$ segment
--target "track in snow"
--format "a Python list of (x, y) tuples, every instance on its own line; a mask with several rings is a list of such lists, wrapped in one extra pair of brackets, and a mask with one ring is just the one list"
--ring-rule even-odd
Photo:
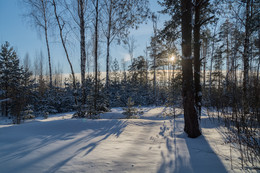
[(51, 121), (43, 120), (38, 120), (39, 122), (8, 126), (1, 126), (0, 131), (0, 173), (11, 172), (69, 172), (156, 172), (162, 173), (167, 172), (224, 172), (231, 171), (228, 159), (228, 154), (229, 148), (223, 145), (223, 138), (209, 123), (207, 117), (202, 118), (202, 126), (206, 125), (202, 130), (204, 135), (195, 139), (189, 139), (183, 131), (183, 116), (180, 116), (175, 119), (166, 119), (158, 118), (164, 110), (164, 107), (157, 107), (153, 108), (146, 108), (141, 119), (132, 119), (128, 120), (120, 119), (93, 120), (79, 119), (62, 119), (57, 117)]

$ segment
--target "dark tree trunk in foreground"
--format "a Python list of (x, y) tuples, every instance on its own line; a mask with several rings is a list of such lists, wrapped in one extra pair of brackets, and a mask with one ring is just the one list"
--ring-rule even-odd
[(183, 0), (181, 1), (182, 23), (182, 60), (183, 82), (183, 99), (184, 115), (185, 125), (184, 130), (188, 135), (188, 137), (195, 138), (201, 135), (200, 129), (199, 128), (197, 112), (196, 113), (194, 102), (193, 80), (192, 64), (191, 51), (191, 38), (192, 34), (191, 17), (191, 8), (192, 4), (191, 0)]
[(201, 98), (202, 96), (200, 78), (200, 69), (201, 65), (200, 58), (200, 4), (199, 6), (200, 0), (196, 0), (195, 5), (195, 16), (194, 33), (193, 31), (194, 39), (194, 77), (195, 95), (195, 104), (200, 118), (201, 115)]

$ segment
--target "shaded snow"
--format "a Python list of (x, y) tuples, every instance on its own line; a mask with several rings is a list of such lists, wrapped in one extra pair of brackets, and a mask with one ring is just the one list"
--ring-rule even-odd
[[(140, 119), (112, 119), (115, 118), (122, 118), (122, 108), (112, 108), (112, 112), (101, 115), (102, 119), (98, 120), (78, 119), (71, 119), (72, 113), (51, 116), (47, 119), (38, 119), (19, 125), (0, 125), (0, 172), (5, 173), (10, 172), (14, 173), (43, 172), (88, 172), (92, 173), (97, 172), (156, 172), (160, 173), (175, 172), (199, 173), (216, 172), (241, 172), (238, 159), (233, 162), (234, 170), (231, 170), (229, 158), (229, 145), (225, 143), (222, 132), (224, 131), (218, 124), (210, 122), (207, 116), (202, 116), (201, 124), (203, 135), (195, 139), (189, 139), (183, 131), (183, 115), (178, 115), (175, 119), (167, 118), (163, 119), (162, 112), (168, 111), (163, 107), (149, 107), (142, 108), (144, 113)], [(176, 112), (181, 111), (177, 108)]]

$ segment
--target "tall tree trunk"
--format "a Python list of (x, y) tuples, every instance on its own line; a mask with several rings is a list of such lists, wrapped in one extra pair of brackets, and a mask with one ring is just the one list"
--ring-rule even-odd
[(96, 0), (95, 13), (96, 11), (95, 27), (95, 45), (94, 50), (95, 66), (95, 87), (94, 104), (94, 109), (97, 110), (97, 105), (98, 89), (98, 30), (99, 10), (98, 6), (99, 8), (99, 0)]
[[(109, 69), (110, 59), (110, 30), (108, 35), (109, 35), (107, 38), (107, 52), (106, 67), (106, 85), (108, 88), (110, 79), (109, 77), (110, 67)], [(109, 29), (111, 26), (112, 25), (109, 25)]]
[[(54, 13), (55, 13), (56, 20), (58, 24), (60, 34), (60, 38), (62, 42), (63, 47), (66, 55), (67, 60), (70, 66), (72, 76), (73, 80), (73, 86), (74, 92), (75, 92), (77, 88), (76, 87), (76, 80), (74, 70), (68, 54), (67, 48), (65, 42), (63, 35), (63, 29), (64, 25), (65, 24), (61, 25), (59, 17), (57, 13), (57, 9), (55, 0), (53, 0)], [(75, 104), (78, 105), (77, 100), (77, 98), (75, 94), (74, 95)]]
[[(157, 89), (156, 82), (157, 84), (156, 73), (157, 64), (156, 59), (157, 50), (156, 45), (157, 47), (156, 43), (157, 44), (155, 40), (154, 40), (152, 44), (153, 44), (152, 48), (153, 54), (153, 86), (154, 98), (154, 102), (157, 106)], [(154, 36), (156, 39), (157, 35), (157, 19), (155, 16), (153, 19), (153, 24)]]
[(81, 60), (81, 75), (82, 95), (81, 104), (84, 105), (86, 104), (86, 85), (85, 79), (86, 67), (86, 55), (85, 38), (85, 18), (84, 20), (85, 14), (85, 9), (86, 3), (85, 5), (84, 0), (78, 0), (78, 13), (80, 20), (80, 36), (81, 36), (80, 40), (80, 44)]
[(257, 74), (257, 81), (259, 81), (259, 77), (260, 63), (260, 30), (258, 30), (258, 58), (259, 56), (258, 61)]
[(109, 84), (109, 75), (110, 67), (109, 69), (110, 59), (110, 51), (111, 35), (112, 18), (111, 14), (112, 16), (112, 2), (110, 2), (109, 11), (109, 16), (107, 36), (107, 53), (106, 57), (107, 55), (106, 64), (106, 84), (107, 88)]
[(226, 55), (227, 56), (226, 59), (226, 84), (224, 85), (226, 85), (224, 89), (225, 89), (227, 93), (228, 91), (229, 86), (228, 88), (229, 84), (229, 77), (230, 65), (229, 50), (229, 33), (227, 33), (227, 41), (226, 39), (227, 43), (226, 41), (227, 46), (227, 50)]
[(109, 76), (110, 72), (110, 51), (111, 35), (112, 19), (112, 11), (113, 5), (112, 7), (113, 3), (112, 0), (110, 1), (109, 10), (109, 17), (108, 26), (107, 30), (108, 28), (107, 38), (106, 36), (107, 42), (107, 47), (106, 68), (106, 89), (109, 105), (110, 107), (110, 101), (109, 97), (110, 93), (109, 94), (110, 78)]
[(154, 97), (154, 103), (157, 104), (157, 95), (156, 82), (157, 84), (156, 79), (156, 59), (154, 56), (153, 61), (153, 67), (154, 65), (153, 70), (153, 83)]
[(188, 135), (188, 137), (195, 138), (201, 135), (200, 129), (199, 128), (197, 112), (196, 113), (194, 102), (193, 81), (192, 63), (191, 52), (191, 39), (192, 35), (191, 16), (191, 8), (192, 4), (191, 0), (182, 0), (181, 3), (182, 20), (181, 24), (182, 24), (181, 28), (182, 32), (182, 60), (183, 82), (183, 99), (184, 115), (185, 125), (184, 130)]
[(87, 70), (87, 76), (89, 76), (90, 72), (90, 56), (89, 47), (89, 43), (87, 46), (87, 50), (86, 54), (87, 52), (86, 56)]
[[(255, 96), (256, 108), (260, 106), (259, 97), (260, 94), (259, 89), (259, 78), (260, 62), (260, 30), (258, 30), (258, 46), (257, 44), (258, 48), (258, 58), (257, 73), (256, 79), (255, 92), (256, 93)], [(260, 115), (259, 110), (260, 109), (256, 109), (256, 113), (257, 117), (258, 123), (260, 123)]]
[(217, 26), (216, 24), (214, 31), (213, 38), (211, 39), (213, 39), (211, 51), (211, 57), (210, 64), (210, 68), (209, 72), (210, 70), (209, 83), (209, 96), (211, 96), (211, 92), (212, 82), (212, 75), (213, 63), (214, 51), (215, 47), (215, 43), (216, 31)]
[(207, 58), (208, 44), (208, 40), (206, 37), (204, 40), (203, 55), (203, 62), (204, 60), (203, 65), (203, 88), (205, 91), (206, 83), (206, 70)]
[(243, 79), (243, 103), (244, 113), (247, 114), (249, 112), (248, 95), (249, 76), (249, 41), (249, 31), (250, 23), (249, 19), (250, 9), (250, 0), (247, 0), (246, 3), (246, 15), (245, 32), (244, 48), (243, 57), (244, 66)]
[(200, 77), (200, 69), (201, 65), (200, 58), (200, 26), (201, 28), (200, 21), (200, 4), (199, 6), (200, 0), (196, 0), (195, 5), (195, 16), (194, 33), (193, 31), (194, 37), (194, 77), (195, 95), (195, 103), (199, 117), (200, 117), (201, 113), (201, 100), (202, 94), (201, 90)]
[(48, 36), (48, 28), (47, 24), (46, 9), (46, 4), (44, 3), (48, 3), (46, 1), (42, 0), (41, 1), (43, 9), (44, 24), (45, 38), (47, 50), (48, 56), (49, 69), (50, 83), (50, 88), (52, 88), (52, 73), (51, 62), (51, 58), (49, 45)]
[(145, 54), (146, 58), (145, 56), (146, 66), (147, 70), (146, 71), (146, 83), (145, 81), (146, 84), (146, 88), (148, 85), (148, 77), (149, 71), (148, 70), (149, 66), (148, 59), (148, 51), (147, 46), (146, 44)]

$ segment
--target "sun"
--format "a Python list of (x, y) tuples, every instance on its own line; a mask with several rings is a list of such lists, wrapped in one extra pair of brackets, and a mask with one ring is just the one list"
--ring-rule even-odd
[(174, 55), (173, 57), (172, 55), (170, 58), (170, 61), (174, 61), (175, 59)]

